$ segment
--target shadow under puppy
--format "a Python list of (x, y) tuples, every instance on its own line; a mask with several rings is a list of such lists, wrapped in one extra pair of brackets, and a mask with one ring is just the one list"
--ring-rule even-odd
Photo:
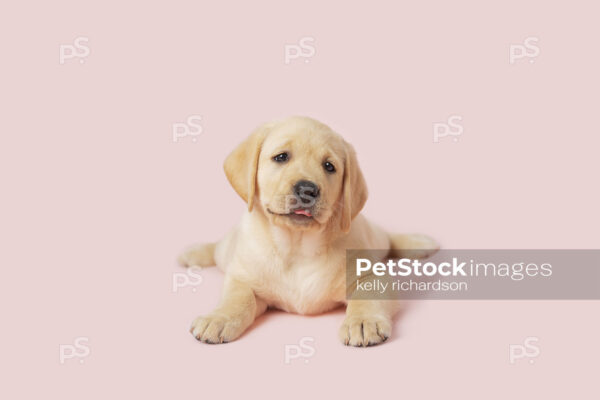
[(367, 200), (367, 187), (352, 146), (326, 125), (306, 117), (292, 117), (260, 126), (226, 158), (224, 167), (228, 180), (249, 207), (238, 224), (219, 242), (192, 246), (180, 255), (179, 262), (185, 266), (219, 266), (225, 273), (224, 293), (219, 306), (210, 314), (196, 318), (192, 323), (191, 332), (198, 340), (208, 343), (222, 343), (235, 340), (269, 307), (302, 314), (319, 314), (346, 303), (346, 317), (339, 331), (339, 338), (345, 345), (366, 346), (382, 343), (391, 335), (393, 314), (399, 309), (399, 302), (391, 300), (346, 300), (346, 249), (389, 249), (398, 253), (405, 249), (432, 249), (426, 255), (434, 252), (438, 245), (427, 236), (390, 234), (370, 222), (359, 213)]

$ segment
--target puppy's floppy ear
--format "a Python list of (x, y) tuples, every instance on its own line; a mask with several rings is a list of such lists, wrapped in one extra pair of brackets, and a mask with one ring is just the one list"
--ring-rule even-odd
[(234, 149), (226, 159), (224, 163), (224, 167), (225, 173), (230, 183), (238, 194), (247, 202), (249, 211), (252, 211), (256, 187), (256, 180), (259, 156), (262, 145), (267, 134), (271, 127), (271, 124), (264, 124), (258, 128), (243, 142)]
[(362, 173), (359, 167), (355, 151), (351, 144), (346, 143), (346, 155), (344, 165), (344, 172), (342, 194), (341, 228), (343, 232), (349, 232), (351, 221), (356, 217), (363, 207), (368, 197), (368, 193), (366, 183)]

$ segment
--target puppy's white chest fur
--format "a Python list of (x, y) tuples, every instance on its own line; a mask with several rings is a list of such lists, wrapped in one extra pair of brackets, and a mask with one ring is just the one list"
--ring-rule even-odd
[(310, 233), (290, 232), (273, 226), (271, 236), (273, 240), (273, 248), (265, 254), (254, 253), (261, 261), (253, 264), (253, 271), (245, 275), (245, 280), (249, 280), (257, 295), (266, 301), (271, 306), (287, 311), (303, 314), (310, 314), (321, 313), (338, 305), (343, 299), (343, 273), (340, 274), (340, 265), (336, 265), (331, 261), (339, 257), (331, 258), (331, 249), (327, 249), (323, 241), (320, 233)]

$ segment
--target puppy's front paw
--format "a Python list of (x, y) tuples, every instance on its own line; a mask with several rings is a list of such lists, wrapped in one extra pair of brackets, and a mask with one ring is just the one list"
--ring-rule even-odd
[(384, 342), (391, 336), (391, 321), (387, 318), (367, 316), (348, 316), (344, 321), (339, 331), (339, 337), (343, 344), (359, 347), (363, 347), (376, 345)]
[(200, 341), (211, 344), (227, 343), (236, 339), (242, 334), (244, 330), (242, 320), (220, 314), (209, 314), (211, 315), (197, 317), (193, 322), (190, 331), (195, 338)]

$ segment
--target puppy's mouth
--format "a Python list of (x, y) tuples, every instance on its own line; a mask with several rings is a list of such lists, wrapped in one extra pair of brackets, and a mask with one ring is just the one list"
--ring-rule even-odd
[(308, 221), (313, 220), (313, 215), (311, 210), (307, 208), (305, 209), (300, 208), (292, 210), (288, 213), (280, 213), (274, 212), (267, 208), (268, 212), (275, 215), (287, 217), (294, 221), (299, 222), (304, 222)]

